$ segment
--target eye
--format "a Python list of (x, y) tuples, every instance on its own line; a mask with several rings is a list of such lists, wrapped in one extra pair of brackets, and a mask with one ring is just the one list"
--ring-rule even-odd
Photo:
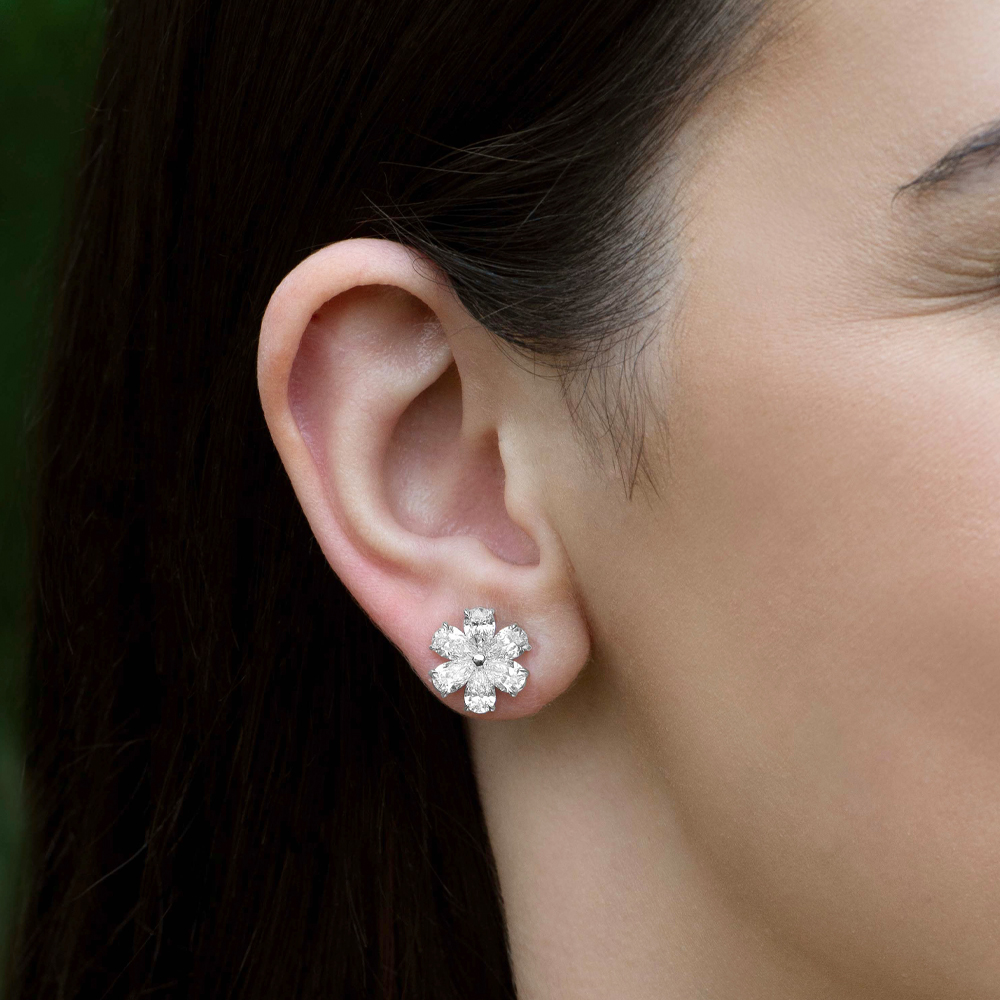
[(989, 181), (934, 184), (931, 188), (907, 186), (897, 192), (890, 206), (891, 258), (897, 281), (909, 295), (938, 300), (945, 304), (980, 300), (1000, 293), (1000, 188), (991, 172)]
[(963, 213), (936, 212), (932, 218), (917, 225), (902, 226), (898, 232), (899, 242), (889, 255), (893, 283), (905, 297), (921, 300), (927, 307), (952, 308), (981, 302), (1000, 295), (1000, 209), (988, 214), (994, 217), (971, 219)]

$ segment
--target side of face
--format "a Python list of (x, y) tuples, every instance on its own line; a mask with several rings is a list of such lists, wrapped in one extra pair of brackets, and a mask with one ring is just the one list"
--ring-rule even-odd
[(908, 983), (933, 996), (987, 996), (1000, 972), (1000, 554), (1000, 161), (976, 163), (944, 184), (897, 190), (963, 139), (1000, 116), (1000, 6), (988, 0), (821, 0), (807, 6), (755, 71), (714, 95), (691, 124), (687, 181), (682, 185), (681, 315), (661, 340), (660, 364), (648, 373), (665, 418), (647, 453), (660, 481), (658, 495), (626, 505), (581, 478), (560, 526), (592, 623), (597, 658), (633, 693), (691, 835), (729, 898), (789, 944), (884, 997)]
[(709, 98), (682, 137), (676, 313), (643, 356), (650, 409), (645, 459), (656, 486), (626, 497), (619, 476), (583, 442), (553, 372), (503, 351), (424, 262), (382, 241), (344, 241), (308, 257), (275, 291), (260, 334), (259, 377), (265, 417), (299, 499), (329, 564), (425, 681), (442, 660), (427, 647), (442, 621), (461, 624), (462, 608), (484, 606), (527, 628), (533, 648), (519, 660), (531, 675), (516, 699), (501, 693), (484, 727), (534, 713), (555, 699), (588, 667), (630, 709), (684, 824), (721, 893), (777, 940), (870, 996), (989, 997), (1000, 979), (1000, 780), (1000, 159), (983, 156), (944, 184), (903, 187), (961, 140), (1000, 116), (1000, 6), (993, 0), (812, 0), (747, 75), (734, 76)]

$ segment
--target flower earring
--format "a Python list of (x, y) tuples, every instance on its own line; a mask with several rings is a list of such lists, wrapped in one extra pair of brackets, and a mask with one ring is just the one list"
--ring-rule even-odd
[(531, 649), (526, 633), (516, 624), (510, 624), (496, 634), (494, 609), (480, 608), (465, 609), (464, 620), (465, 632), (444, 622), (434, 635), (429, 648), (449, 661), (431, 670), (429, 676), (434, 686), (442, 696), (447, 696), (465, 686), (465, 703), (467, 711), (482, 714), (495, 709), (497, 688), (515, 697), (523, 687), (529, 675), (527, 668), (513, 661), (518, 655)]

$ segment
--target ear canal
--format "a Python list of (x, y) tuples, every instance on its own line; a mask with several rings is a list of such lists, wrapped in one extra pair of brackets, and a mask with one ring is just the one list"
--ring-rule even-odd
[(400, 524), (415, 533), (428, 537), (463, 535), (476, 537), (498, 557), (516, 565), (535, 565), (539, 560), (538, 546), (508, 515), (505, 500), (505, 475), (497, 436), (494, 430), (472, 441), (462, 436), (462, 383), (454, 363), (434, 383), (417, 396), (397, 422), (386, 455), (385, 479), (389, 505)]

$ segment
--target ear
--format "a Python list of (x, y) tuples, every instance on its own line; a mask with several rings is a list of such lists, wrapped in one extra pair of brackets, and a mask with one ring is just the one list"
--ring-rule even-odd
[[(544, 472), (533, 443), (545, 432), (546, 408), (563, 404), (551, 378), (533, 376), (511, 359), (461, 305), (446, 279), (426, 260), (392, 242), (362, 239), (339, 242), (312, 255), (291, 272), (273, 294), (263, 320), (258, 357), (259, 388), (267, 425), (308, 521), (331, 567), (433, 692), (429, 672), (447, 661), (428, 647), (443, 622), (462, 627), (464, 609), (495, 608), (497, 629), (516, 622), (526, 631), (531, 647), (516, 658), (531, 674), (515, 698), (498, 688), (494, 710), (501, 719), (531, 714), (562, 692), (578, 674), (589, 654), (589, 638), (561, 541), (547, 509)], [(473, 710), (489, 709), (489, 695), (472, 694)], [(469, 702), (459, 690), (446, 699), (458, 711)], [(516, 665), (507, 687), (518, 687)]]

